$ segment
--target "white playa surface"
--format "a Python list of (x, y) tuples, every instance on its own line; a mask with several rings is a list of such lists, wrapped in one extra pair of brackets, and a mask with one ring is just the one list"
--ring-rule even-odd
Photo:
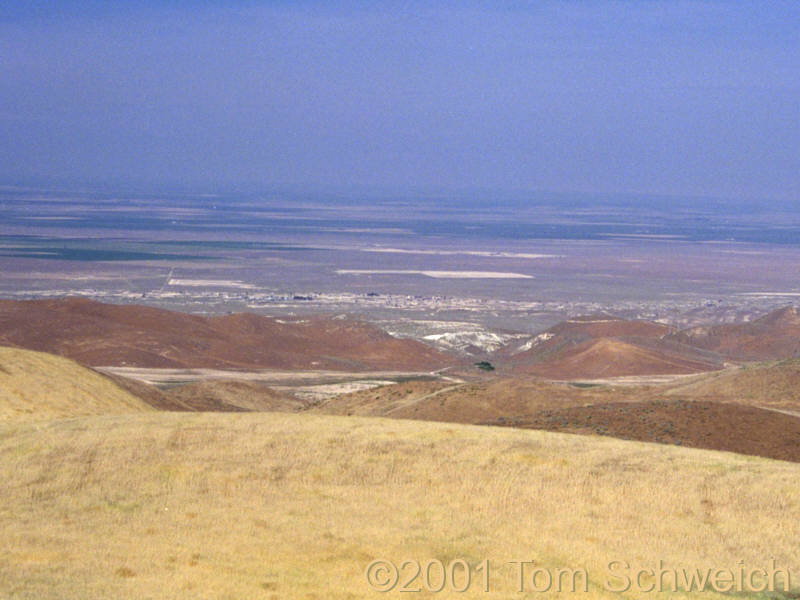
[(222, 280), (181, 279), (170, 278), (167, 285), (176, 286), (199, 287), (223, 287), (245, 289), (255, 289), (254, 285), (245, 283), (240, 281)]
[(783, 296), (793, 297), (800, 296), (800, 292), (751, 292), (747, 293), (739, 293), (735, 295), (740, 296), (765, 297), (785, 297)]
[(554, 258), (560, 258), (564, 255), (512, 252), (490, 251), (444, 250), (433, 250), (390, 248), (362, 248), (361, 250), (365, 252), (424, 255), (439, 255), (443, 256), (452, 255), (462, 255), (486, 257), (501, 258), (520, 258), (531, 259)]
[(457, 278), (472, 279), (533, 279), (533, 276), (519, 273), (486, 271), (451, 271), (417, 270), (371, 270), (339, 269), (335, 273), (345, 275), (395, 274), (400, 275), (420, 275), (435, 278), (459, 279)]
[(278, 390), (291, 392), (295, 397), (312, 402), (329, 399), (343, 394), (366, 390), (384, 386), (396, 384), (396, 382), (391, 380), (363, 380), (334, 384), (326, 384), (311, 386), (290, 387), (282, 386), (273, 386), (274, 389)]
[(605, 232), (597, 234), (606, 237), (625, 238), (640, 239), (644, 240), (651, 239), (662, 239), (666, 240), (675, 239), (684, 239), (688, 236), (677, 234), (646, 234), (626, 233)]

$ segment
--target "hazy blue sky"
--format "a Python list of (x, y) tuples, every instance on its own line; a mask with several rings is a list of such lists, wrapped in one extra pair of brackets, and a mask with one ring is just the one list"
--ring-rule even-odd
[(154, 1), (142, 2), (33, 0), (0, 4), (0, 182), (74, 180), (206, 186), (247, 183), (352, 186), (532, 189), (800, 199), (800, 2), (697, 1), (431, 2), (318, 2)]

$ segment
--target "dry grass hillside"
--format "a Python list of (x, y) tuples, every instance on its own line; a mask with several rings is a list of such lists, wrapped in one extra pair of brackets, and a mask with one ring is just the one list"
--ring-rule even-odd
[(135, 395), (154, 408), (166, 411), (195, 412), (209, 411), (216, 412), (269, 411), (297, 411), (307, 407), (307, 403), (286, 392), (275, 389), (261, 382), (244, 380), (209, 379), (166, 387), (160, 387), (134, 379), (110, 373), (104, 370), (103, 375), (120, 387)]
[[(365, 567), (380, 557), (394, 562), (463, 559), (473, 568), (484, 559), (490, 560), (490, 593), (475, 570), (469, 592), (425, 592), (423, 579), (412, 580), (410, 587), (422, 587), (421, 598), (539, 598), (550, 594), (518, 593), (517, 567), (507, 561), (532, 559), (542, 568), (587, 568), (588, 591), (577, 596), (591, 598), (650, 597), (634, 591), (623, 595), (606, 590), (609, 561), (626, 561), (634, 569), (658, 567), (659, 559), (673, 569), (737, 568), (741, 559), (749, 569), (770, 565), (789, 566), (798, 585), (797, 540), (800, 536), (800, 465), (715, 452), (542, 432), (396, 420), (285, 414), (152, 414), (96, 417), (32, 425), (24, 422), (0, 424), (0, 476), (5, 484), (0, 514), (3, 548), (0, 563), (0, 597), (75, 600), (98, 598), (149, 598), (348, 599), (380, 597), (365, 581)], [(406, 596), (397, 590), (385, 597)], [(645, 574), (642, 586), (654, 582)], [(768, 597), (744, 593), (735, 597)], [(770, 598), (797, 597), (781, 593)]]
[(625, 402), (570, 407), (543, 411), (529, 418), (496, 419), (488, 424), (572, 433), (609, 436), (626, 439), (719, 450), (796, 462), (800, 462), (800, 418), (771, 410), (731, 403), (671, 399), (667, 401)]
[(727, 451), (800, 462), (800, 404), (797, 385), (800, 375), (798, 360), (779, 363), (730, 369), (723, 372), (676, 378), (662, 382), (645, 383), (646, 377), (636, 384), (555, 382), (532, 378), (499, 378), (487, 381), (459, 384), (409, 382), (342, 395), (311, 409), (328, 414), (372, 416), (519, 427), (604, 436)]
[(749, 364), (719, 372), (700, 375), (673, 386), (667, 393), (672, 396), (678, 396), (738, 403), (800, 411), (800, 359), (788, 359), (778, 362)]
[(77, 364), (71, 360), (48, 354), (14, 348), (0, 347), (0, 421), (11, 419), (43, 419), (69, 417), (85, 415), (126, 413), (152, 410), (144, 401), (119, 387), (105, 377)]
[(292, 412), (305, 408), (305, 403), (287, 393), (275, 390), (262, 383), (249, 381), (225, 380), (207, 380), (177, 386), (164, 391), (165, 396), (173, 401), (184, 405), (195, 411), (218, 411), (229, 412), (252, 411), (273, 411)]

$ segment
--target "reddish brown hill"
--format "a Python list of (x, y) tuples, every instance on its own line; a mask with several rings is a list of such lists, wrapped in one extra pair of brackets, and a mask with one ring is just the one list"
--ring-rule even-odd
[(516, 419), (498, 419), (487, 424), (575, 433), (607, 435), (624, 439), (655, 442), (734, 452), (796, 462), (800, 462), (800, 418), (756, 407), (700, 401), (673, 400), (635, 403), (612, 403), (545, 411), (532, 418)]
[(644, 321), (629, 321), (604, 315), (572, 319), (558, 324), (533, 339), (529, 348), (520, 353), (509, 347), (505, 355), (514, 372), (535, 374), (552, 379), (567, 379), (632, 375), (680, 374), (716, 370), (726, 361), (764, 361), (800, 357), (800, 313), (793, 307), (786, 307), (749, 323), (695, 327), (670, 334), (666, 325)]
[(538, 362), (556, 357), (573, 348), (587, 341), (604, 338), (618, 338), (634, 340), (659, 339), (668, 334), (668, 326), (647, 321), (618, 319), (605, 315), (594, 315), (592, 316), (578, 317), (561, 322), (533, 337), (526, 345), (526, 349), (520, 352), (519, 346), (506, 348), (501, 354), (509, 357), (512, 364), (523, 365)]
[(576, 338), (625, 337), (631, 336), (644, 337), (659, 337), (667, 334), (669, 330), (668, 326), (658, 323), (640, 320), (629, 320), (619, 319), (603, 315), (595, 316), (580, 317), (562, 322), (547, 330), (551, 333), (565, 337)]
[(66, 356), (88, 365), (117, 366), (250, 369), (259, 368), (355, 370), (431, 370), (456, 363), (454, 358), (419, 342), (395, 338), (368, 324), (348, 318), (311, 317), (303, 320), (281, 320), (253, 314), (238, 314), (220, 317), (206, 317), (141, 306), (105, 304), (85, 299), (67, 299), (0, 302), (0, 344), (12, 345)]
[(698, 373), (718, 368), (715, 364), (666, 350), (646, 347), (615, 338), (602, 338), (584, 342), (566, 350), (554, 357), (544, 361), (518, 367), (518, 371), (534, 374), (552, 379), (600, 378), (643, 375), (682, 374)]
[(716, 352), (731, 359), (748, 361), (773, 360), (800, 356), (800, 315), (795, 307), (784, 307), (750, 323), (729, 324), (706, 327), (694, 327), (674, 334), (668, 337), (681, 343)]
[(648, 321), (619, 319), (603, 315), (587, 317), (580, 317), (559, 323), (531, 340), (529, 349), (515, 354), (511, 350), (509, 362), (514, 372), (534, 374), (552, 379), (594, 378), (639, 375), (678, 374), (693, 373), (717, 369), (719, 362), (715, 356), (666, 338), (669, 328), (665, 325)]

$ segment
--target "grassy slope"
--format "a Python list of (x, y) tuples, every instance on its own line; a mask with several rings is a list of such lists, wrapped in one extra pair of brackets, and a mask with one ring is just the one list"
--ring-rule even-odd
[(294, 412), (304, 407), (304, 403), (286, 393), (275, 390), (262, 383), (249, 381), (227, 380), (210, 380), (190, 383), (174, 387), (164, 391), (165, 396), (174, 401), (193, 408), (199, 411), (219, 410), (228, 412), (249, 411), (279, 411)]
[(106, 378), (67, 359), (44, 353), (0, 346), (0, 420), (33, 418), (42, 419), (85, 415), (133, 412), (151, 410), (143, 401), (122, 389)]
[(494, 420), (500, 417), (523, 417), (535, 415), (544, 410), (621, 401), (645, 401), (658, 397), (659, 388), (655, 386), (618, 387), (602, 385), (584, 388), (561, 382), (553, 382), (527, 377), (501, 378), (460, 385), (438, 382), (410, 382), (344, 394), (327, 401), (313, 410), (329, 414), (372, 416), (469, 423), (480, 423)]
[(800, 359), (788, 359), (783, 361), (751, 364), (715, 373), (700, 375), (674, 387), (668, 393), (672, 395), (698, 399), (707, 399), (740, 403), (743, 404), (800, 410)]
[(594, 578), (587, 597), (630, 598), (601, 590), (606, 562), (617, 558), (645, 568), (662, 559), (676, 567), (734, 566), (739, 558), (758, 566), (772, 558), (796, 568), (800, 521), (800, 465), (707, 451), (540, 432), (382, 419), (312, 415), (154, 413), (33, 423), (0, 423), (0, 476), (5, 488), (0, 509), (0, 598), (99, 598), (378, 598), (365, 582), (364, 569), (372, 559), (490, 559), (496, 566), (492, 592), (410, 594), (421, 598), (539, 598), (516, 593), (514, 570), (502, 562), (525, 557), (549, 566), (586, 566)]

